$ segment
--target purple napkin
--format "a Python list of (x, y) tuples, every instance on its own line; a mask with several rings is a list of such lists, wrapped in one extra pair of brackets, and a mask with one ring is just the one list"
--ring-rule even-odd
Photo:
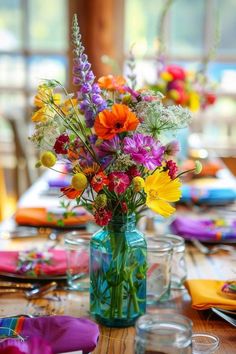
[(57, 178), (59, 179), (54, 179), (48, 180), (48, 186), (51, 188), (60, 188), (69, 186), (70, 183), (69, 183), (68, 179), (64, 178)]
[(82, 350), (84, 354), (88, 353), (94, 350), (97, 344), (99, 333), (99, 328), (97, 324), (86, 318), (77, 318), (69, 316), (46, 316), (48, 317), (22, 318), (0, 319), (2, 331), (0, 334), (6, 335), (10, 331), (5, 328), (11, 328), (13, 333), (17, 333), (24, 338), (42, 338), (52, 349), (52, 353), (61, 353)]
[(195, 219), (190, 217), (184, 216), (179, 216), (171, 223), (170, 227), (173, 233), (182, 236), (186, 239), (196, 238), (203, 241), (212, 241), (229, 240), (236, 239), (236, 220), (209, 219), (205, 218)]

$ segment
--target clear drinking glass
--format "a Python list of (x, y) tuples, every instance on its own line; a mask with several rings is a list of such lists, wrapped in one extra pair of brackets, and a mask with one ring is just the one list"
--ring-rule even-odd
[(147, 303), (152, 304), (161, 299), (167, 292), (168, 294), (170, 290), (171, 264), (172, 260), (173, 248), (171, 242), (164, 240), (156, 240), (149, 239), (147, 242), (147, 257), (148, 261), (147, 280)]
[(187, 269), (185, 257), (185, 242), (184, 238), (176, 235), (171, 234), (167, 234), (165, 238), (163, 238), (171, 242), (173, 247), (173, 251), (171, 277), (171, 288), (180, 288), (184, 285), (183, 284), (187, 277)]
[(160, 313), (158, 314), (147, 314), (139, 318), (136, 323), (135, 354), (192, 354), (192, 321), (186, 317), (175, 313)]
[(78, 231), (72, 231), (74, 232), (69, 232), (64, 235), (64, 242), (66, 251), (67, 259), (67, 282), (70, 289), (84, 291), (89, 290), (89, 254), (90, 234), (82, 233)]

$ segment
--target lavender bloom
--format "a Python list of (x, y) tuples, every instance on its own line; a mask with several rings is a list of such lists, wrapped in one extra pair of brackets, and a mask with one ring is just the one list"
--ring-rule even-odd
[(135, 162), (144, 166), (150, 170), (154, 170), (157, 166), (161, 166), (165, 149), (165, 147), (161, 145), (161, 143), (150, 136), (146, 136), (142, 134), (137, 133), (132, 137), (126, 137), (124, 140), (124, 148), (123, 146), (124, 153), (129, 154), (133, 160)]
[(74, 73), (73, 83), (78, 86), (79, 90), (78, 89), (77, 95), (78, 99), (82, 101), (80, 105), (80, 110), (84, 113), (87, 127), (92, 127), (94, 124), (94, 120), (98, 113), (107, 108), (106, 101), (102, 98), (100, 89), (98, 85), (94, 81), (95, 77), (91, 69), (91, 65), (88, 61), (87, 55), (84, 52), (84, 48), (81, 42), (81, 36), (76, 15), (75, 15), (73, 20), (72, 31), (72, 40), (75, 47), (74, 51), (75, 55), (74, 62), (73, 75)]

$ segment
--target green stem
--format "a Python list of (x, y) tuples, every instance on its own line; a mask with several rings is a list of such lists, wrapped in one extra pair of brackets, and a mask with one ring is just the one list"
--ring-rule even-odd
[(129, 280), (130, 290), (132, 297), (134, 309), (134, 311), (138, 313), (139, 311), (139, 306), (135, 290), (133, 283), (132, 276), (130, 272), (129, 276)]

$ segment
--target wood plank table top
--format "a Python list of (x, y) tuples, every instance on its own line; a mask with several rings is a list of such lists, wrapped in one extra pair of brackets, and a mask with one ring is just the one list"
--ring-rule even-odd
[[(64, 314), (78, 317), (83, 316), (89, 317), (89, 302), (88, 293), (84, 292), (66, 291), (56, 291), (42, 299), (29, 300), (25, 299), (23, 295), (10, 294), (0, 296), (0, 316), (19, 314), (42, 315)], [(204, 311), (197, 311), (191, 308), (191, 300), (186, 290), (181, 290), (177, 291), (172, 291), (170, 300), (148, 308), (147, 312), (155, 314), (160, 311), (175, 313), (180, 313), (190, 318), (193, 322), (193, 332), (206, 332), (217, 335), (220, 340), (220, 347), (216, 353), (221, 354), (231, 354), (236, 353), (236, 328), (223, 320), (210, 310)], [(224, 252), (220, 252), (216, 254), (207, 256), (200, 253), (191, 245), (187, 245), (186, 253), (186, 257), (188, 273), (188, 278), (222, 279), (223, 280), (235, 278), (236, 264), (236, 252), (231, 254)], [(134, 345), (135, 331), (134, 327), (122, 329), (108, 328), (100, 326), (101, 333), (97, 347), (92, 354), (134, 354)], [(7, 242), (7, 249), (19, 249), (19, 244), (22, 250), (29, 245), (33, 240), (12, 240)]]

